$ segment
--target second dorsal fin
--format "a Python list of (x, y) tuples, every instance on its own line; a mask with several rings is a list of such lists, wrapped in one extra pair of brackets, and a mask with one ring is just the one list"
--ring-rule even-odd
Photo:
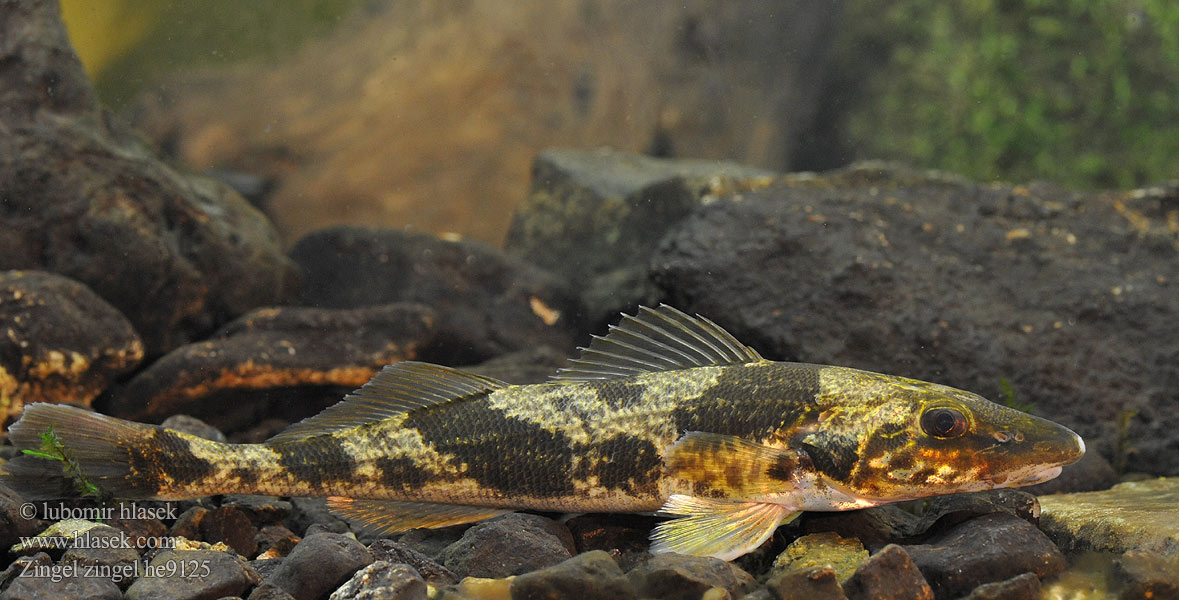
[(404, 361), (389, 365), (360, 388), (346, 396), (344, 400), (313, 416), (292, 425), (266, 442), (270, 443), (294, 441), (315, 435), (357, 426), (394, 416), (425, 406), (488, 393), (508, 385), (504, 382), (442, 366), (412, 361)]
[(595, 336), (588, 348), (583, 348), (580, 356), (552, 377), (552, 381), (563, 382), (598, 380), (632, 376), (640, 373), (683, 369), (695, 367), (740, 364), (763, 360), (756, 351), (741, 343), (729, 333), (708, 319), (688, 315), (670, 306), (664, 304), (655, 309), (640, 307), (637, 316), (626, 316), (604, 336)]

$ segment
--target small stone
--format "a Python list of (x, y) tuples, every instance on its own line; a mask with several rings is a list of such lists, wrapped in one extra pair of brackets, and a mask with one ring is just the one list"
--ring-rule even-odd
[(0, 573), (0, 589), (7, 587), (13, 580), (28, 570), (33, 570), (34, 572), (39, 568), (43, 568), (53, 564), (53, 560), (46, 552), (40, 552), (30, 555), (18, 556), (13, 562)]
[(1122, 599), (1139, 598), (1152, 598), (1157, 600), (1170, 599), (1179, 599), (1179, 554), (1164, 555), (1156, 552), (1141, 550), (1131, 550), (1122, 554), (1118, 562), (1118, 567), (1123, 579), (1126, 583), (1121, 595)]
[(344, 583), (359, 569), (374, 562), (367, 549), (354, 539), (344, 535), (332, 533), (312, 533), (299, 542), (278, 568), (267, 578), (267, 582), (278, 586), (285, 590), (297, 600), (315, 600), (326, 595)]
[(168, 532), (170, 536), (177, 537), (183, 537), (192, 540), (197, 540), (201, 539), (201, 524), (206, 515), (212, 511), (202, 506), (192, 506), (180, 514)]
[(325, 528), (322, 530), (334, 533), (344, 533), (350, 531), (347, 523), (328, 511), (325, 498), (303, 497), (292, 497), (290, 501), (292, 506), (292, 510), (286, 521), (286, 525), (289, 529), (297, 534), (303, 531), (303, 537), (310, 535), (310, 529), (314, 524)]
[(639, 515), (617, 514), (604, 515), (600, 514), (590, 514), (572, 518), (564, 522), (574, 537), (575, 545), (578, 552), (586, 552), (592, 550), (603, 550), (610, 554), (624, 571), (629, 571), (650, 557), (649, 548), (649, 534), (656, 519)]
[(443, 554), (447, 548), (459, 540), (472, 525), (466, 524), (431, 529), (414, 529), (401, 534), (397, 537), (397, 541), (440, 562)]
[(356, 572), (350, 579), (331, 594), (329, 600), (427, 600), (427, 585), (419, 573), (411, 566), (378, 560)]
[(572, 537), (567, 528), (545, 517), (523, 513), (509, 513), (479, 523), (469, 528), (460, 539), (447, 547), (439, 558), (446, 567), (460, 577), (494, 578), (520, 574), (555, 565), (571, 557), (574, 551)]
[(258, 530), (243, 511), (233, 506), (221, 506), (209, 512), (201, 521), (200, 528), (203, 539), (211, 543), (223, 542), (240, 555), (250, 557), (255, 555), (257, 548), (256, 538)]
[(270, 559), (287, 556), (290, 552), (302, 539), (282, 525), (264, 525), (255, 537), (260, 558)]
[(699, 598), (713, 588), (720, 588), (727, 591), (734, 599), (757, 586), (753, 577), (735, 565), (719, 559), (668, 553), (654, 554), (648, 562), (627, 574), (640, 597), (679, 599)]
[(841, 582), (846, 581), (868, 557), (868, 553), (859, 540), (844, 538), (834, 533), (818, 533), (800, 537), (793, 542), (775, 559), (770, 576), (777, 572), (804, 569), (827, 565), (833, 568)]
[(55, 600), (76, 598), (90, 600), (119, 600), (125, 597), (118, 587), (111, 579), (96, 577), (81, 577), (70, 564), (47, 565), (48, 572), (41, 574), (31, 570), (23, 576), (17, 576), (3, 593), (0, 593), (0, 600)]
[(624, 600), (637, 597), (632, 584), (609, 554), (600, 550), (593, 550), (576, 556), (556, 565), (518, 576), (512, 581), (510, 589), (512, 600), (543, 600), (553, 598), (578, 598), (584, 600)]
[(791, 570), (779, 571), (771, 575), (767, 581), (767, 587), (781, 600), (848, 600), (838, 580), (837, 572), (830, 565), (825, 565)]
[(1039, 578), (1033, 573), (1028, 572), (1006, 580), (984, 584), (974, 589), (964, 600), (1039, 600), (1041, 596), (1041, 583)]
[(4, 485), (0, 485), (0, 549), (9, 548), (19, 543), (21, 537), (34, 536), (40, 523), (34, 518), (27, 518), (34, 515), (26, 514), (26, 502), (18, 493)]
[(63, 555), (60, 564), (77, 564), (86, 567), (100, 567), (95, 572), (108, 572), (112, 574), (112, 581), (126, 588), (134, 577), (135, 565), (139, 558), (139, 551), (145, 544), (138, 544), (124, 532), (107, 525), (101, 525), (87, 531), (84, 537), (79, 537)]
[(954, 597), (966, 594), (979, 585), (1006, 579), (1031, 571), (1041, 578), (1055, 575), (1063, 571), (1066, 565), (1064, 556), (1045, 534), (1023, 519), (1008, 514), (996, 513), (979, 517), (963, 523), (924, 544), (902, 546), (925, 577), (937, 597)]
[(67, 277), (36, 271), (0, 271), (0, 358), (0, 397), (4, 398), (0, 411), (0, 420), (6, 421), (17, 416), (26, 404), (33, 402), (55, 402), (87, 406), (120, 375), (134, 368), (144, 358), (143, 344), (127, 319), (117, 310), (84, 285)]
[(162, 427), (185, 433), (216, 442), (224, 443), (228, 441), (224, 433), (212, 426), (197, 418), (182, 414), (177, 414), (168, 417), (161, 424)]
[(408, 564), (414, 568), (423, 578), (427, 582), (435, 586), (447, 585), (456, 583), (459, 579), (454, 573), (424, 554), (408, 546), (390, 539), (380, 539), (375, 541), (368, 547), (375, 560), (380, 560), (392, 563)]
[(295, 600), (294, 597), (281, 587), (268, 583), (262, 583), (253, 589), (247, 600)]
[(234, 554), (212, 550), (162, 550), (153, 557), (145, 571), (130, 587), (126, 593), (127, 600), (211, 600), (228, 596), (239, 596), (252, 586), (261, 582), (261, 576), (243, 560)]
[(932, 590), (921, 573), (904, 550), (898, 545), (888, 545), (879, 552), (861, 563), (852, 576), (843, 582), (843, 590), (850, 600), (933, 600), (934, 596)]

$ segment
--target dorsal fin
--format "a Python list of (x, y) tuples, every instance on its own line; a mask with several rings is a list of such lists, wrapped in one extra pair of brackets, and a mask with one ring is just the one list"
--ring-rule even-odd
[(506, 386), (504, 382), (442, 366), (412, 361), (404, 361), (385, 366), (379, 373), (357, 390), (346, 396), (344, 400), (313, 416), (296, 423), (268, 440), (268, 443), (287, 442), (385, 419), (418, 408), (434, 404), (488, 393)]
[(552, 377), (552, 381), (565, 382), (598, 380), (632, 376), (640, 373), (684, 369), (695, 367), (740, 364), (763, 360), (757, 352), (741, 343), (729, 333), (706, 318), (690, 316), (666, 304), (662, 304), (657, 308), (640, 307), (637, 316), (624, 316), (617, 326), (611, 326), (606, 336), (594, 336), (589, 348), (583, 348), (580, 356)]

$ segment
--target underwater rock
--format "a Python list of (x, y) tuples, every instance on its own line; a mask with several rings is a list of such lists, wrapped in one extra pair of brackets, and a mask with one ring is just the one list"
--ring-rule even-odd
[[(269, 401), (280, 402), (283, 409), (276, 413), (298, 419), (300, 413), (292, 408), (294, 391), (301, 389), (309, 396), (319, 396), (321, 407), (336, 403), (345, 392), (360, 387), (388, 363), (415, 358), (434, 333), (434, 312), (419, 305), (393, 304), (346, 310), (293, 307), (258, 309), (223, 327), (212, 339), (176, 349), (141, 372), (112, 397), (104, 412), (120, 417), (140, 421), (158, 421), (170, 414), (186, 413), (209, 421), (221, 430), (234, 430), (257, 421), (258, 415), (268, 415)], [(317, 408), (310, 404), (302, 416), (313, 415)]]
[(133, 109), (136, 125), (191, 167), (243, 170), (276, 182), (268, 201), (273, 217), (291, 240), (323, 226), (344, 223), (406, 224), (432, 233), (457, 232), (495, 245), (501, 241), (513, 207), (526, 192), (529, 166), (536, 152), (549, 145), (610, 146), (665, 156), (726, 157), (776, 169), (785, 167), (814, 123), (840, 12), (826, 0), (753, 0), (643, 4), (618, 0), (531, 0), (505, 5), (494, 0), (453, 3), (384, 3), (375, 5), (282, 62), (185, 74), (150, 88)]
[(629, 580), (610, 555), (599, 550), (580, 554), (556, 565), (521, 575), (513, 579), (510, 585), (511, 600), (541, 600), (553, 598), (576, 598), (584, 600), (624, 600), (636, 598), (636, 593)]
[(182, 414), (175, 414), (165, 419), (161, 424), (162, 427), (185, 433), (216, 442), (225, 443), (228, 441), (227, 436), (218, 429), (197, 418)]
[(852, 575), (861, 563), (868, 559), (869, 555), (859, 540), (852, 538), (844, 538), (835, 533), (826, 532), (805, 535), (795, 540), (775, 559), (770, 574), (771, 579), (785, 572), (804, 570), (816, 567), (829, 566), (835, 570), (838, 581), (843, 582)]
[(149, 600), (166, 598), (185, 599), (214, 599), (241, 595), (252, 586), (261, 582), (261, 577), (252, 567), (239, 557), (231, 553), (214, 550), (162, 550), (152, 558), (149, 569), (164, 576), (140, 576), (126, 592), (126, 600)]
[[(1174, 196), (1151, 191), (1080, 193), (1043, 185), (1024, 186), (975, 184), (947, 174), (915, 172), (877, 163), (865, 163), (830, 173), (788, 175), (769, 187), (706, 204), (671, 229), (653, 255), (652, 275), (671, 305), (710, 318), (769, 358), (847, 366), (948, 384), (1021, 407), (1073, 428), (1086, 439), (1089, 449), (1112, 457), (1120, 439), (1127, 448), (1127, 469), (1159, 474), (1179, 473), (1179, 411), (1174, 411), (1174, 367), (1179, 341), (1179, 245), (1171, 224), (1179, 215)], [(1134, 408), (1141, 416), (1119, 435), (1115, 416)]]
[(1078, 550), (1089, 549), (1101, 551), (1122, 552), (1129, 550), (1145, 550), (1170, 555), (1179, 555), (1179, 478), (1159, 478), (1151, 480), (1127, 482), (1116, 485), (1111, 490), (1044, 496), (1040, 498), (1042, 509), (1040, 527), (1064, 550)]
[(265, 582), (284, 590), (297, 600), (316, 600), (327, 595), (350, 579), (355, 572), (375, 561), (366, 548), (353, 539), (341, 534), (329, 533), (310, 533), (288, 555), (274, 572), (265, 578)]
[(128, 127), (100, 106), (66, 37), (56, 2), (5, 2), (0, 5), (0, 93), (0, 129), (5, 132), (0, 147), (0, 196), (5, 202), (0, 215), (0, 268), (53, 271), (83, 283), (125, 315), (139, 334), (150, 357), (205, 335), (231, 318), (257, 306), (276, 303), (292, 296), (296, 274), (268, 220), (229, 188), (210, 179), (182, 174), (163, 163)]
[[(738, 598), (756, 587), (756, 581), (750, 574), (733, 564), (716, 558), (667, 553), (654, 554), (649, 561), (629, 572), (628, 577), (641, 598), (702, 598), (712, 590), (719, 589), (727, 593), (729, 598)], [(714, 592), (711, 597), (722, 598), (726, 596)]]
[(427, 234), (398, 230), (343, 226), (316, 231), (300, 239), (291, 250), (291, 256), (304, 270), (306, 278), (301, 304), (323, 308), (351, 308), (398, 302), (422, 303), (434, 309), (437, 334), (432, 344), (422, 350), (423, 360), (445, 364), (469, 364), (517, 350), (547, 345), (557, 348), (571, 347), (575, 330), (576, 299), (557, 277), (482, 243), (470, 241), (446, 241)]
[(966, 594), (979, 585), (1007, 579), (1030, 571), (1042, 579), (1062, 572), (1066, 565), (1065, 557), (1046, 535), (1023, 519), (1008, 514), (996, 513), (969, 520), (930, 540), (924, 544), (901, 546), (924, 576), (937, 598), (955, 598)]
[(479, 523), (469, 528), (460, 539), (447, 547), (438, 558), (445, 567), (460, 577), (497, 578), (520, 574), (555, 565), (571, 557), (574, 551), (572, 537), (564, 525), (541, 516), (524, 513), (508, 513)]
[(143, 343), (123, 315), (81, 283), (55, 274), (35, 271), (0, 271), (0, 322), (3, 326), (0, 344), (0, 424), (19, 414), (25, 404), (32, 402), (53, 402), (87, 406), (120, 375), (133, 369), (143, 357)]
[(932, 590), (921, 573), (904, 550), (898, 545), (888, 545), (880, 551), (861, 563), (849, 579), (843, 582), (844, 592), (850, 600), (933, 600), (934, 596)]
[(1142, 598), (1161, 600), (1179, 598), (1179, 553), (1165, 556), (1156, 552), (1141, 550), (1131, 550), (1122, 554), (1118, 562), (1118, 570), (1125, 585), (1120, 597), (1125, 599)]
[(256, 538), (259, 531), (247, 516), (237, 507), (222, 505), (208, 512), (201, 520), (200, 525), (201, 539), (209, 543), (223, 543), (242, 556), (249, 557), (255, 556), (258, 545)]
[(564, 522), (573, 536), (578, 553), (599, 550), (609, 553), (624, 571), (628, 571), (649, 558), (649, 534), (655, 522), (654, 518), (648, 516), (625, 514), (588, 514), (574, 517)]
[(331, 593), (328, 600), (427, 600), (427, 585), (419, 573), (411, 566), (378, 560), (356, 572), (348, 581)]
[[(77, 598), (84, 598), (88, 600), (121, 600), (125, 597), (117, 585), (110, 579), (102, 577), (83, 577), (80, 573), (85, 570), (80, 568), (76, 571), (60, 572), (58, 577), (46, 576), (38, 577), (32, 576), (16, 577), (11, 584), (0, 596), (0, 600), (39, 600)], [(51, 573), (59, 565), (48, 565), (44, 567)], [(32, 569), (31, 573), (38, 572)]]
[(34, 518), (28, 518), (27, 509), (21, 510), (27, 502), (18, 493), (6, 486), (0, 485), (0, 549), (7, 549), (18, 543), (22, 537), (34, 536), (38, 531), (40, 523)]
[(1096, 451), (1088, 451), (1078, 462), (1063, 467), (1061, 475), (1056, 478), (1040, 484), (1019, 488), (1024, 491), (1039, 496), (1050, 494), (1092, 491), (1108, 489), (1119, 482), (1117, 473), (1110, 463)]
[(368, 547), (375, 560), (393, 563), (407, 564), (415, 569), (426, 582), (436, 586), (452, 584), (457, 582), (458, 578), (454, 573), (424, 554), (408, 546), (389, 539), (385, 538), (376, 540)]
[(663, 160), (626, 152), (608, 150), (549, 149), (538, 154), (533, 165), (531, 189), (526, 200), (516, 209), (505, 243), (505, 251), (566, 278), (580, 293), (586, 312), (586, 323), (596, 330), (617, 320), (617, 314), (639, 305), (655, 306), (660, 296), (647, 277), (648, 261), (662, 234), (701, 205), (722, 196), (770, 184), (773, 173), (729, 162), (696, 160)]
[(1042, 596), (1042, 588), (1040, 580), (1035, 574), (1029, 572), (1006, 580), (982, 585), (974, 589), (964, 600), (1039, 600)]
[(766, 583), (771, 592), (780, 600), (848, 600), (843, 591), (835, 571), (832, 567), (824, 565), (794, 570), (781, 571), (770, 576)]

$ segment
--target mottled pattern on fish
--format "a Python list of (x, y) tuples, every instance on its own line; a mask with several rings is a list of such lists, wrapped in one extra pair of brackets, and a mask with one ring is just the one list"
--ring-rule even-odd
[[(328, 497), (335, 511), (384, 531), (468, 522), (513, 509), (582, 512), (658, 512), (681, 517), (660, 525), (653, 534), (654, 549), (731, 558), (755, 547), (800, 510), (843, 510), (938, 494), (1035, 483), (1052, 476), (1084, 451), (1079, 437), (1061, 426), (945, 386), (847, 368), (766, 361), (712, 323), (663, 306), (626, 319), (605, 338), (599, 338), (552, 383), (516, 386), (424, 363), (393, 364), (342, 403), (262, 444), (222, 444), (153, 426), (131, 423), (66, 407), (33, 405), (10, 433), (17, 447), (36, 447), (39, 434), (53, 425), (84, 470), (100, 487), (120, 497), (173, 499), (230, 493)], [(51, 495), (69, 487), (45, 473), (45, 461), (23, 456), (5, 465), (4, 479), (31, 497)]]

